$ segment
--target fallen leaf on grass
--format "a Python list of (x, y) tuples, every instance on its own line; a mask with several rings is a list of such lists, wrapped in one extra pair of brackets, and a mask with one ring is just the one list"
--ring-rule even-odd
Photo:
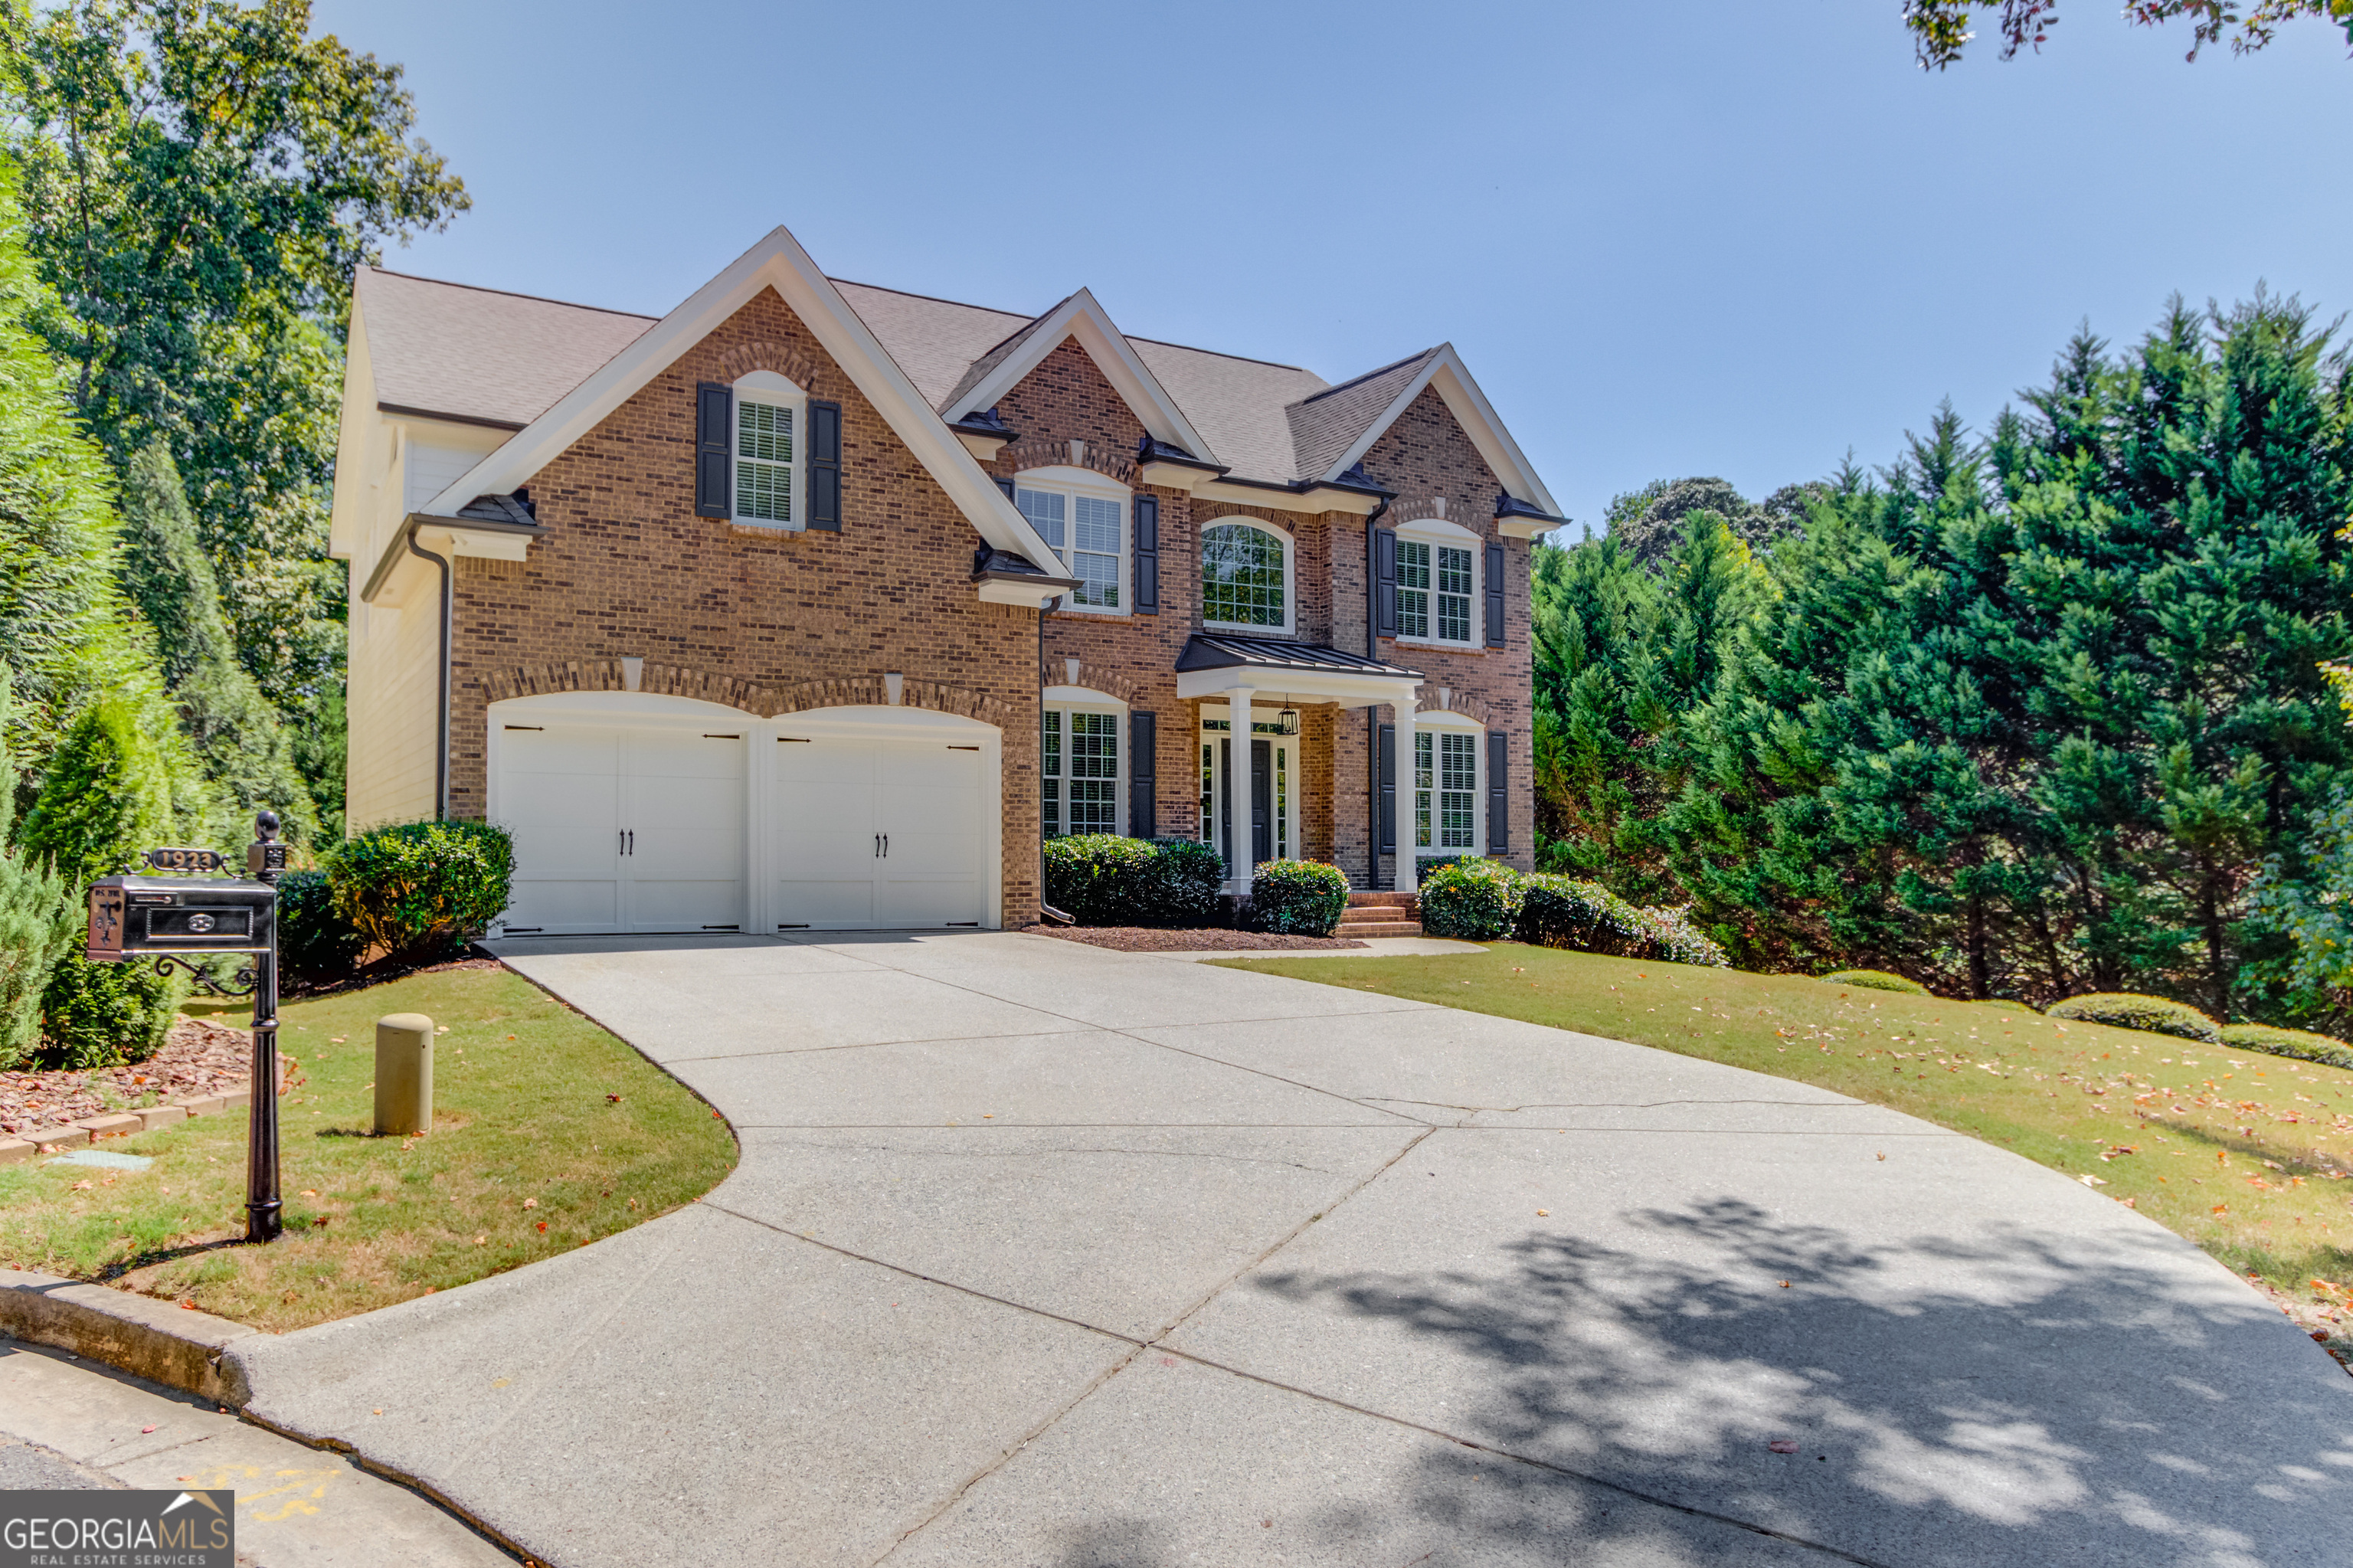
[(312, 1222), (313, 1227), (324, 1228), (329, 1223), (329, 1215), (315, 1216)]
[(616, 1093), (607, 1093), (607, 1097), (608, 1104), (619, 1104), (622, 1100), (622, 1096)]
[(474, 1241), (474, 1245), (486, 1245), (486, 1235), (478, 1235)]
[(2107, 1184), (2105, 1180), (2087, 1173), (2077, 1178), (2083, 1184), (2094, 1187)]
[(151, 1425), (142, 1427), (142, 1435), (147, 1435), (152, 1434), (158, 1429), (156, 1425)]
[(538, 1206), (536, 1198), (528, 1198), (523, 1201), (522, 1207), (527, 1210), (535, 1208)]
[(1536, 1213), (1537, 1217), (1549, 1217), (1549, 1211), (1546, 1209), (1538, 1209)]
[(537, 1222), (536, 1228), (538, 1232), (544, 1233), (548, 1227), (548, 1222), (544, 1221)]
[(311, 1190), (306, 1189), (301, 1191), (300, 1195), (307, 1197), (315, 1197), (319, 1195), (316, 1190)]
[(92, 1188), (94, 1184), (91, 1181), (84, 1180), (72, 1183), (71, 1190), (76, 1191), (87, 1190)]
[(2227, 1204), (2219, 1203), (2212, 1206), (2211, 1212), (2215, 1214), (2221, 1214), (2228, 1212)]

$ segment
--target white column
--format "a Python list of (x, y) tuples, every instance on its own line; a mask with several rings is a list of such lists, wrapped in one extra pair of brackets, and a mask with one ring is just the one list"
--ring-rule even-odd
[(1255, 687), (1239, 686), (1228, 690), (1229, 734), (1226, 802), (1227, 832), (1239, 891), (1248, 893), (1253, 870), (1250, 788), (1251, 780), (1251, 706)]
[(1398, 850), (1393, 885), (1397, 891), (1413, 892), (1418, 889), (1415, 777), (1415, 697), (1410, 688), (1396, 705), (1396, 794), (1398, 815)]

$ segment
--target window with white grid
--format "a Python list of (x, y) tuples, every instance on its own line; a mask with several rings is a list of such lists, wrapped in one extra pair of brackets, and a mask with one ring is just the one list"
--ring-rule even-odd
[(1474, 548), (1401, 536), (1398, 545), (1398, 615), (1399, 638), (1470, 646), (1473, 638), (1472, 608), (1476, 593)]
[(1049, 707), (1045, 710), (1041, 768), (1041, 811), (1043, 836), (1120, 832), (1121, 789), (1119, 717), (1115, 713)]
[(1101, 612), (1126, 612), (1124, 584), (1129, 499), (1126, 490), (1087, 471), (1033, 471), (1018, 478), (1015, 489), (1016, 506), (1053, 550), (1066, 572), (1082, 585), (1062, 601), (1064, 606)]
[(1240, 521), (1210, 524), (1202, 533), (1202, 614), (1206, 625), (1284, 629), (1289, 627), (1289, 563), (1286, 541), (1269, 529)]
[(1450, 852), (1472, 851), (1477, 849), (1477, 800), (1478, 736), (1469, 733), (1419, 729), (1415, 735), (1414, 841), (1417, 848)]
[(737, 519), (789, 524), (794, 521), (795, 409), (787, 405), (755, 400), (740, 395), (736, 400), (735, 493), (734, 514)]

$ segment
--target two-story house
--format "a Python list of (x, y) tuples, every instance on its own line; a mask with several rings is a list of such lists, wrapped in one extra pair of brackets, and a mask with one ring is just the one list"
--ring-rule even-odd
[(332, 546), (351, 567), (348, 820), (355, 826), (440, 814), (489, 817), (516, 834), (512, 934), (1023, 925), (1039, 911), (1041, 838), (1076, 832), (1201, 836), (1220, 847), (1236, 889), (1268, 858), (1331, 860), (1359, 887), (1412, 887), (1417, 859), (1479, 851), (1526, 865), (1531, 846), (1529, 540), (1559, 522), (1555, 504), (1451, 345), (1335, 384), (1295, 367), (1125, 336), (1083, 290), (1036, 318), (828, 279), (780, 228), (659, 320), (369, 270), (354, 284)]

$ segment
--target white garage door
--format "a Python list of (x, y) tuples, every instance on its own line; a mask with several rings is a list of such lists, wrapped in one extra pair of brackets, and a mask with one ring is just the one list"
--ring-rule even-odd
[(986, 907), (985, 767), (980, 747), (922, 741), (779, 738), (770, 816), (776, 921), (780, 928), (898, 928), (978, 925)]
[(740, 929), (744, 917), (745, 741), (743, 732), (633, 728), (553, 722), (502, 725), (500, 736), (500, 815), (515, 835), (516, 869), (505, 928), (510, 933), (578, 934)]

